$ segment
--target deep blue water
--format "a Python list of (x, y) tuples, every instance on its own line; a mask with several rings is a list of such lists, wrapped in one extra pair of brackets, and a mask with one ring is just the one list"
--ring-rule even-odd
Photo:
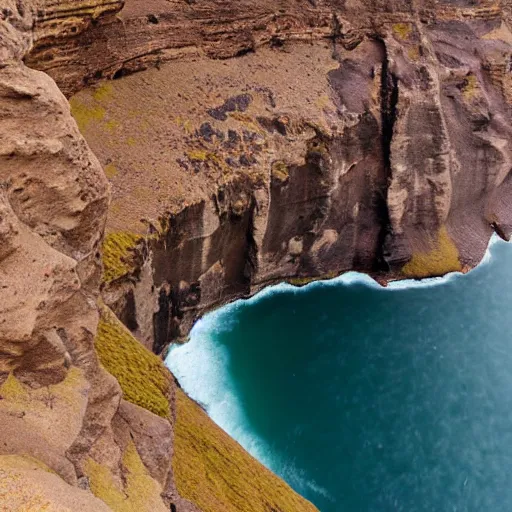
[(419, 283), (403, 283), (385, 290), (363, 276), (350, 274), (340, 279), (299, 289), (283, 285), (268, 290), (248, 301), (235, 303), (205, 317), (194, 327), (189, 344), (172, 349), (167, 362), (187, 392), (206, 407), (211, 417), (246, 448), (324, 512), (449, 512), (511, 512), (512, 504), (512, 244), (495, 241), (485, 262), (467, 275), (454, 274), (445, 279)]

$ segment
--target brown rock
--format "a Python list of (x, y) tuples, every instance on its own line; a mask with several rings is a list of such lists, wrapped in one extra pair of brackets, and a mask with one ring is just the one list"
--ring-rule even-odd
[(69, 485), (42, 464), (34, 459), (18, 456), (5, 456), (0, 456), (0, 501), (2, 505), (2, 510), (8, 511), (21, 510), (44, 510), (50, 512), (111, 512), (110, 508), (101, 501), (88, 492)]
[(120, 405), (118, 412), (114, 421), (114, 427), (117, 439), (121, 446), (126, 446), (131, 439), (134, 443), (140, 456), (152, 477), (164, 487), (166, 483), (172, 460), (172, 427), (168, 420), (157, 416), (147, 410), (123, 400)]

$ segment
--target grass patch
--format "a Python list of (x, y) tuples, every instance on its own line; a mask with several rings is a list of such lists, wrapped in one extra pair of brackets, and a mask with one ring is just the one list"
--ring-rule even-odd
[(291, 278), (286, 281), (293, 286), (304, 286), (311, 283), (316, 281), (333, 279), (338, 277), (338, 273), (332, 271), (327, 273), (320, 276), (310, 277), (299, 277)]
[(293, 491), (288, 485), (253, 458), (236, 442), (214, 423), (201, 408), (177, 388), (177, 417), (175, 427), (175, 433), (173, 465), (177, 488), (181, 496), (192, 501), (204, 512), (313, 512), (317, 510), (312, 504)]
[(7, 378), (0, 388), (0, 399), (6, 399), (12, 401), (21, 401), (29, 399), (29, 393), (24, 387), (16, 378), (12, 372), (10, 372)]
[(133, 272), (136, 267), (136, 250), (137, 246), (141, 241), (143, 237), (139, 235), (128, 232), (115, 232), (107, 235), (104, 240), (103, 245), (103, 261), (104, 269), (103, 278), (104, 282), (108, 283), (113, 281)]
[(271, 171), (272, 178), (281, 183), (283, 183), (287, 181), (289, 177), (289, 169), (286, 163), (282, 161), (277, 161), (272, 164)]
[(101, 102), (106, 101), (112, 98), (113, 92), (113, 88), (112, 84), (108, 82), (105, 82), (95, 89), (92, 95), (95, 101)]
[(420, 252), (414, 253), (411, 259), (402, 269), (402, 273), (405, 277), (412, 278), (425, 278), (445, 275), (450, 272), (461, 271), (462, 267), (459, 258), (459, 253), (445, 226), (438, 231), (437, 239), (431, 242), (432, 248), (426, 252)]
[(143, 346), (118, 319), (110, 309), (103, 307), (101, 316), (95, 340), (95, 349), (104, 368), (117, 379), (122, 389), (124, 399), (148, 410), (162, 417), (169, 417), (170, 374), (159, 357), (158, 357)]
[(477, 77), (473, 74), (469, 74), (465, 79), (462, 88), (462, 94), (465, 100), (469, 102), (475, 98), (479, 93), (479, 85)]
[(94, 106), (88, 106), (76, 97), (70, 98), (71, 113), (75, 120), (81, 133), (83, 134), (91, 122), (102, 122), (106, 114), (104, 107), (98, 105)]
[(186, 155), (190, 161), (205, 162), (210, 162), (214, 163), (218, 165), (222, 165), (222, 161), (220, 157), (214, 152), (201, 149), (194, 149), (186, 151)]
[(400, 40), (406, 40), (411, 36), (413, 29), (412, 30), (412, 25), (409, 23), (395, 23), (392, 27), (393, 33), (395, 37), (396, 38)]
[(126, 483), (124, 489), (119, 488), (107, 466), (98, 463), (91, 458), (87, 459), (85, 466), (85, 472), (89, 478), (90, 487), (93, 494), (104, 502), (115, 512), (152, 512), (164, 509), (163, 503), (160, 499), (161, 488), (157, 482), (151, 478), (140, 457), (133, 442), (131, 440), (123, 455), (123, 464), (125, 471)]

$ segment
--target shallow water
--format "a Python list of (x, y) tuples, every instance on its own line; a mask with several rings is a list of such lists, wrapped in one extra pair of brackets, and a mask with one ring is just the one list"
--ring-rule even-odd
[(194, 326), (189, 344), (173, 348), (167, 362), (189, 394), (204, 405), (213, 419), (254, 455), (325, 512), (385, 512), (389, 511), (424, 512), (512, 512), (512, 245), (495, 240), (484, 263), (466, 276), (452, 275), (444, 279), (418, 283), (402, 283), (384, 290), (367, 278), (353, 273), (331, 282), (315, 284), (299, 290), (284, 284), (263, 292), (251, 300), (230, 305), (204, 318)]

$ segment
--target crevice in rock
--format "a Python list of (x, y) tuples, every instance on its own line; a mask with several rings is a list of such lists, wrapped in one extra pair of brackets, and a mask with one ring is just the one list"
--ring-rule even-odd
[(243, 274), (247, 287), (247, 293), (250, 293), (250, 286), (257, 271), (257, 260), (258, 248), (254, 236), (255, 224), (256, 202), (253, 196), (251, 203), (249, 216), (249, 220), (246, 233), (246, 239), (244, 259), (245, 263)]
[[(389, 57), (387, 48), (384, 42), (382, 42), (384, 49), (385, 57), (382, 63), (381, 78), (381, 126), (383, 158), (388, 187), (392, 178), (392, 144), (397, 116), (397, 107), (399, 99), (399, 92), (398, 79), (390, 69)], [(377, 206), (379, 210), (379, 214), (382, 221), (382, 226), (379, 243), (381, 253), (378, 258), (378, 262), (379, 270), (384, 270), (386, 271), (390, 269), (386, 256), (386, 240), (391, 234), (391, 228), (387, 202), (387, 189), (384, 196)]]
[(135, 301), (134, 292), (132, 288), (126, 293), (126, 298), (123, 309), (116, 314), (121, 321), (131, 332), (135, 332), (139, 327), (136, 316), (136, 305)]
[(382, 66), (381, 89), (381, 105), (382, 127), (383, 148), (385, 165), (390, 176), (391, 172), (391, 145), (393, 137), (395, 124), (397, 116), (397, 108), (399, 96), (398, 79), (389, 69), (389, 63), (387, 51)]

